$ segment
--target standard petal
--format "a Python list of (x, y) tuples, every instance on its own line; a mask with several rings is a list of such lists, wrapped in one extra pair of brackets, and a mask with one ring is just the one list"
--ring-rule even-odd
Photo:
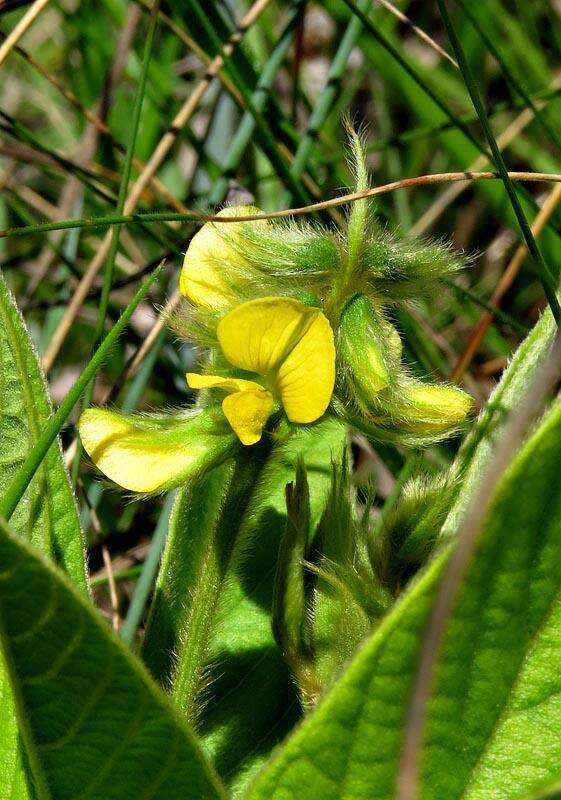
[(242, 391), (231, 394), (223, 400), (222, 407), (225, 415), (232, 428), (244, 445), (253, 445), (260, 440), (263, 428), (267, 421), (274, 407), (274, 402), (270, 393), (264, 389), (256, 390)]
[(172, 487), (212, 466), (226, 456), (235, 443), (235, 438), (226, 430), (216, 426), (214, 418), (206, 411), (191, 417), (171, 416), (161, 417), (139, 416), (126, 416), (103, 409), (89, 409), (81, 415), (78, 427), (83, 445), (94, 463), (106, 476), (121, 486), (135, 492), (155, 492)]
[(218, 325), (217, 334), (224, 355), (231, 364), (239, 368), (266, 376), (275, 375), (277, 370), (318, 318), (323, 316), (318, 309), (308, 307), (294, 299), (278, 297), (268, 297), (241, 304), (225, 316)]
[(221, 389), (229, 393), (233, 393), (248, 390), (254, 390), (259, 391), (263, 389), (258, 383), (249, 380), (227, 377), (194, 373), (187, 373), (186, 378), (188, 386), (192, 389), (199, 389), (216, 388)]
[[(216, 223), (208, 222), (193, 237), (187, 250), (180, 276), (179, 287), (182, 294), (195, 304), (211, 310), (219, 310), (231, 304), (234, 296), (227, 282), (228, 262), (239, 261), (241, 256), (236, 246), (236, 241), (239, 236), (241, 224), (231, 223)], [(259, 213), (259, 209), (251, 206), (233, 206), (221, 210), (217, 216), (235, 216)]]
[(321, 312), (317, 312), (315, 317), (305, 333), (283, 362), (277, 373), (276, 383), (287, 417), (294, 423), (309, 423), (318, 419), (328, 407), (333, 391), (335, 380), (335, 350), (333, 332), (328, 320)]

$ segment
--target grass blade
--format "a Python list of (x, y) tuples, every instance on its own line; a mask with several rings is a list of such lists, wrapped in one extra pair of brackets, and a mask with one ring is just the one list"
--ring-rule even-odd
[(152, 285), (161, 273), (163, 265), (162, 264), (140, 288), (126, 308), (117, 322), (109, 332), (72, 388), (41, 434), (35, 445), (26, 458), (22, 466), (0, 501), (0, 516), (9, 520), (28, 485), (47, 452), (88, 384), (93, 378), (128, 323), (137, 307), (147, 294)]
[(500, 174), (529, 252), (535, 264), (541, 282), (556, 322), (561, 324), (561, 306), (557, 298), (554, 279), (541, 254), (523, 210), (513, 184), (510, 178), (501, 152), (497, 144), (472, 72), (467, 60), (463, 49), (450, 18), (445, 0), (438, 0), (438, 5), (449, 37), (473, 104), (482, 126), (493, 155), (492, 160)]

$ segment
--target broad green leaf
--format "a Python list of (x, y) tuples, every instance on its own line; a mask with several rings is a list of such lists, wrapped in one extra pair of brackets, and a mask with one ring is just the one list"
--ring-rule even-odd
[[(0, 485), (6, 487), (17, 471), (51, 414), (51, 407), (43, 378), (34, 349), (22, 318), (5, 283), (0, 275)], [(11, 527), (48, 555), (68, 573), (75, 583), (85, 590), (86, 586), (84, 547), (76, 506), (61, 454), (59, 442), (52, 447), (11, 519)]]
[(147, 673), (107, 626), (102, 617), (61, 571), (0, 521), (0, 640), (14, 689), (19, 724), (35, 782), (37, 800), (121, 800), (177, 797), (186, 800), (216, 800), (225, 796), (216, 777), (204, 758), (194, 735)]
[(23, 755), (20, 746), (12, 692), (2, 654), (0, 651), (0, 800), (26, 800), (30, 797), (28, 789), (27, 779), (22, 759)]
[(552, 782), (549, 782), (545, 785), (528, 794), (521, 795), (517, 800), (561, 800), (561, 781), (557, 779)]
[[(43, 377), (28, 332), (3, 279), (0, 274), (0, 485), (6, 487), (36, 440), (51, 411)], [(12, 517), (13, 529), (21, 536), (31, 541), (64, 568), (81, 590), (86, 590), (84, 546), (74, 499), (62, 458), (59, 443), (52, 447)], [(29, 797), (22, 763), (12, 696), (3, 659), (0, 653), (0, 788), (0, 800), (24, 800)]]
[[(557, 405), (520, 453), (500, 482), (471, 564), (462, 581), (440, 650), (423, 746), (420, 797), (472, 800), (511, 800), (558, 776), (561, 759), (561, 570), (561, 405)], [(320, 797), (324, 800), (372, 800), (393, 798), (410, 698), (424, 629), (447, 554), (441, 555), (411, 588), (365, 644), (334, 687), (257, 778), (247, 796), (248, 800), (286, 800), (303, 797)]]
[(552, 316), (548, 309), (543, 315), (519, 347), (505, 371), (476, 423), (463, 443), (452, 469), (452, 473), (461, 473), (460, 490), (453, 505), (448, 514), (441, 531), (441, 536), (448, 537), (457, 531), (464, 511), (490, 458), (504, 430), (509, 413), (516, 409), (535, 376), (536, 372), (545, 359), (553, 341), (556, 327)]
[(291, 676), (273, 640), (271, 629), (272, 595), (277, 554), (286, 519), (284, 491), (287, 483), (294, 479), (296, 462), (302, 453), (307, 466), (313, 524), (317, 524), (330, 490), (331, 458), (340, 460), (345, 438), (344, 429), (336, 422), (328, 419), (309, 428), (301, 428), (281, 446), (247, 449), (236, 461), (210, 474), (202, 483), (186, 488), (178, 499), (170, 526), (170, 532), (147, 634), (145, 654), (148, 665), (164, 684), (172, 681), (175, 701), (191, 719), (197, 718), (200, 735), (221, 776), (238, 794), (250, 775), (265, 761), (272, 747), (286, 734), (301, 712)]

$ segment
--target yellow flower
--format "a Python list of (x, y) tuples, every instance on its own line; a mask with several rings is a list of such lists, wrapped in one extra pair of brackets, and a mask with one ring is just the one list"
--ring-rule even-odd
[(165, 490), (200, 474), (229, 455), (236, 443), (234, 435), (229, 431), (225, 422), (219, 419), (213, 409), (207, 409), (196, 414), (178, 415), (127, 415), (99, 408), (90, 408), (83, 413), (78, 424), (82, 444), (96, 466), (112, 480), (125, 488), (135, 492), (153, 492)]
[[(229, 285), (223, 278), (237, 264), (243, 267), (243, 256), (236, 246), (243, 223), (218, 223), (208, 222), (193, 237), (186, 253), (180, 277), (179, 286), (181, 293), (194, 304), (212, 310), (220, 310), (232, 304), (235, 297)], [(259, 213), (259, 209), (252, 206), (235, 206), (222, 209), (217, 216), (238, 216)], [(255, 221), (252, 225), (265, 224)]]
[(277, 402), (281, 403), (289, 420), (296, 423), (310, 423), (322, 416), (330, 402), (335, 380), (335, 351), (333, 333), (328, 321), (319, 309), (307, 307), (293, 298), (267, 297), (242, 304), (235, 308), (220, 321), (217, 331), (218, 340), (226, 360), (233, 366), (246, 372), (255, 373), (261, 380), (253, 380), (188, 373), (187, 378), (190, 388), (218, 388), (228, 393), (222, 404), (224, 414), (243, 444), (250, 445), (259, 441), (264, 427)]
[(78, 426), (83, 445), (97, 467), (113, 481), (134, 492), (153, 492), (165, 490), (196, 477), (231, 455), (237, 442), (232, 429), (244, 445), (255, 444), (261, 437), (263, 427), (277, 404), (282, 404), (289, 420), (299, 423), (313, 422), (323, 414), (329, 404), (335, 380), (335, 352), (332, 331), (328, 321), (318, 309), (308, 307), (293, 299), (270, 297), (241, 304), (224, 317), (218, 325), (217, 335), (225, 357), (233, 367), (255, 374), (256, 379), (191, 374), (187, 376), (190, 387), (220, 389), (227, 392), (221, 407), (229, 425), (217, 408), (211, 406), (195, 414), (163, 415), (125, 415), (104, 409), (89, 409), (82, 414)]

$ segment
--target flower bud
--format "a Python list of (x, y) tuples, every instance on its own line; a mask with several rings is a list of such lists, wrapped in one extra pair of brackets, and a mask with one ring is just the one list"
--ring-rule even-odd
[(406, 383), (401, 389), (400, 396), (401, 403), (394, 409), (400, 418), (400, 423), (404, 430), (414, 433), (422, 434), (439, 433), (453, 429), (463, 422), (472, 407), (473, 402), (470, 396), (457, 387), (446, 385), (434, 385), (411, 381)]
[(368, 298), (362, 295), (356, 295), (343, 311), (340, 328), (340, 351), (346, 367), (349, 380), (358, 397), (359, 403), (368, 406), (373, 397), (391, 383), (393, 371), (398, 367), (402, 347), (400, 337), (395, 329), (374, 306)]
[[(186, 252), (179, 284), (180, 291), (195, 305), (214, 311), (229, 306), (237, 297), (235, 289), (236, 272), (244, 269), (243, 249), (240, 245), (244, 225), (257, 225), (266, 223), (224, 223), (208, 222), (194, 235)], [(252, 206), (236, 206), (222, 209), (217, 216), (241, 216), (260, 213), (260, 210)]]

